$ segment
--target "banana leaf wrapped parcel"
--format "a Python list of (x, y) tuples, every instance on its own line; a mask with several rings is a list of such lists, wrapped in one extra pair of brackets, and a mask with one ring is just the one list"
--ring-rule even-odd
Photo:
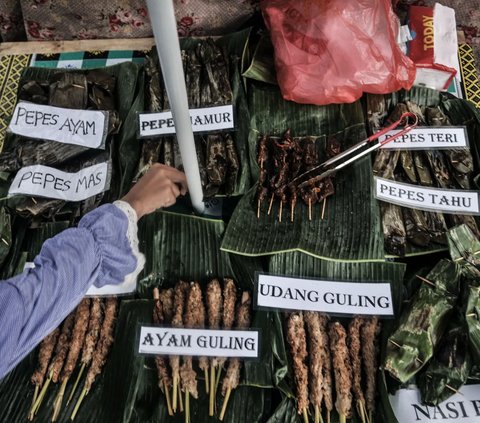
[(417, 382), (420, 389), (422, 401), (429, 405), (436, 405), (442, 402), (458, 391), (459, 388), (467, 382), (472, 364), (468, 347), (468, 334), (464, 326), (463, 321), (459, 319), (454, 321), (451, 327), (447, 330), (442, 338), (433, 358), (418, 377)]
[(414, 376), (432, 357), (435, 349), (444, 332), (449, 315), (454, 307), (458, 294), (460, 271), (459, 266), (449, 260), (442, 260), (432, 269), (413, 298), (408, 309), (401, 316), (399, 326), (388, 339), (385, 363), (385, 369), (395, 378), (404, 383)]

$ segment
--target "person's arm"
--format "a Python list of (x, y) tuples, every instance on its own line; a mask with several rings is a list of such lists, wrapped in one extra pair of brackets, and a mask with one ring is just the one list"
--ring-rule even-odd
[(138, 245), (136, 219), (161, 207), (172, 205), (180, 194), (186, 193), (186, 182), (182, 173), (161, 165), (155, 165), (117, 205), (107, 204), (96, 209), (84, 216), (77, 227), (68, 229), (45, 242), (40, 253), (34, 260), (35, 268), (26, 270), (22, 274), (0, 283), (0, 379), (6, 374), (67, 316), (81, 300), (90, 286), (94, 284), (99, 287), (109, 284), (122, 283), (128, 275), (136, 277), (143, 264), (142, 257), (138, 252)]

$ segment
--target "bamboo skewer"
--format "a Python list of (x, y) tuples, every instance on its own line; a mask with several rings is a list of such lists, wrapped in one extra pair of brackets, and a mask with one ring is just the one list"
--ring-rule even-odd
[(53, 409), (52, 422), (56, 422), (60, 413), (62, 403), (68, 381), (68, 379), (64, 379), (61, 386), (56, 398), (55, 399)]
[(215, 373), (215, 368), (212, 364), (210, 367), (210, 387), (209, 408), (209, 416), (213, 416), (214, 414), (215, 393), (215, 380), (216, 382)]
[(205, 386), (206, 392), (208, 395), (209, 391), (209, 373), (207, 368), (205, 368), (204, 370)]
[(74, 385), (67, 401), (67, 406), (68, 406), (73, 397), (77, 387), (84, 372), (86, 366), (83, 362)]
[(267, 214), (270, 215), (273, 204), (274, 196), (273, 192), (270, 200), (268, 211)]
[(283, 206), (283, 202), (281, 201), (280, 200), (279, 216), (279, 222), (282, 222)]
[(184, 410), (183, 398), (181, 393), (180, 384), (180, 379), (178, 382), (178, 391), (179, 407), (179, 411), (182, 413)]
[(304, 408), (302, 413), (303, 417), (304, 423), (308, 423), (308, 419), (307, 408)]
[(220, 412), (219, 420), (222, 421), (223, 421), (227, 406), (231, 393), (232, 389), (229, 387), (227, 390), (224, 401), (222, 405), (221, 414)]
[(308, 205), (309, 221), (313, 220), (312, 219), (312, 204), (311, 199), (310, 197), (308, 201)]
[(185, 395), (185, 423), (190, 423), (190, 413), (189, 396), (189, 392), (190, 391), (186, 390)]
[(51, 382), (52, 376), (53, 376), (53, 372), (51, 371), (46, 381), (41, 390), (36, 402), (35, 403), (32, 408), (31, 415), (32, 413), (32, 418), (37, 413), (40, 406), (42, 402), (48, 388)]
[(173, 386), (172, 403), (172, 407), (174, 414), (177, 410), (177, 391), (179, 383), (178, 377), (177, 375), (173, 375)]
[(163, 383), (165, 398), (166, 396), (167, 408), (169, 416), (173, 416), (173, 411), (172, 409), (170, 395), (168, 387), (165, 381)]
[(323, 220), (325, 215), (326, 203), (326, 198), (324, 198), (323, 203), (321, 216), (321, 220)]
[(417, 278), (423, 282), (431, 286), (436, 288), (436, 284), (421, 276), (417, 275), (416, 276)]
[(261, 200), (259, 199), (258, 198), (257, 205), (257, 219), (261, 218), (260, 217), (261, 204)]

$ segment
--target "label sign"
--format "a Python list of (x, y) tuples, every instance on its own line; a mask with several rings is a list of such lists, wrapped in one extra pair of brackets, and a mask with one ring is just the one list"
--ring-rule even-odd
[(14, 113), (8, 128), (11, 133), (35, 139), (44, 139), (69, 144), (77, 145), (90, 148), (102, 148), (104, 147), (108, 126), (108, 113), (104, 111), (97, 111), (73, 109), (69, 109), (24, 102), (20, 102), (16, 105)]
[[(193, 109), (189, 110), (193, 132), (204, 132), (234, 129), (234, 124), (233, 105), (224, 105), (205, 108)], [(145, 113), (139, 114), (139, 138), (161, 135), (172, 135), (176, 133), (175, 127), (171, 111), (158, 113)]]
[(480, 215), (479, 202), (479, 195), (478, 191), (459, 190), (441, 189), (419, 186), (397, 182), (389, 180), (383, 178), (375, 177), (375, 197), (379, 200), (410, 208), (451, 214), (476, 215)]
[(394, 396), (390, 396), (390, 403), (394, 413), (399, 423), (430, 422), (440, 423), (445, 422), (478, 423), (480, 420), (480, 385), (466, 385), (459, 389), (460, 394), (454, 394), (445, 401), (435, 406), (422, 405), (419, 391), (416, 388), (412, 389), (401, 389), (396, 392)]
[[(412, 150), (435, 149), (449, 149), (468, 148), (468, 136), (465, 127), (449, 127), (416, 127), (407, 133), (396, 139), (387, 143), (380, 148), (385, 149), (405, 149)], [(402, 131), (400, 130), (392, 130), (379, 137), (379, 141), (381, 142)]]
[(71, 201), (81, 201), (105, 191), (108, 190), (110, 182), (109, 167), (109, 162), (104, 162), (81, 170), (76, 173), (69, 173), (45, 166), (39, 165), (24, 167), (18, 171), (10, 187), (8, 194), (13, 195), (17, 194), (34, 196)]
[(216, 357), (228, 357), (259, 358), (259, 332), (255, 330), (242, 331), (238, 330), (222, 330), (150, 327), (142, 326), (140, 331), (139, 348), (139, 354), (172, 355), (205, 356)]
[(258, 274), (258, 281), (256, 289), (257, 306), (261, 308), (271, 308), (276, 309), (317, 311), (335, 314), (356, 315), (377, 315), (394, 316), (390, 283), (360, 283), (329, 281), (304, 279), (263, 274)]

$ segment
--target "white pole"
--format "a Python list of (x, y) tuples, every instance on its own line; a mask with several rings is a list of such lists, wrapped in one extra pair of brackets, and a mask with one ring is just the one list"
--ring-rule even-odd
[(192, 204), (198, 213), (204, 213), (203, 193), (192, 128), (190, 119), (184, 72), (181, 58), (180, 47), (174, 11), (173, 0), (147, 0), (147, 5), (166, 89), (171, 107), (178, 142), (189, 189)]

